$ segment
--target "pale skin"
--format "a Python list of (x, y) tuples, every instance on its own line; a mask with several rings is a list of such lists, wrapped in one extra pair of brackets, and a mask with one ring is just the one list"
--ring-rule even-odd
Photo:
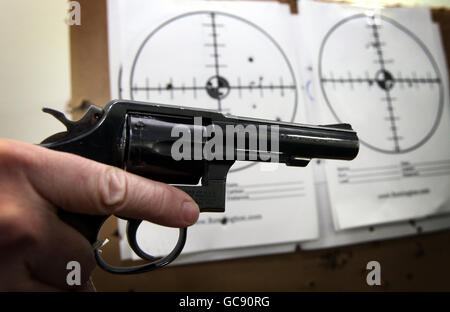
[[(196, 222), (199, 214), (199, 208), (189, 195), (169, 185), (146, 179), (126, 172), (120, 169), (105, 165), (71, 154), (53, 151), (42, 147), (0, 138), (0, 291), (44, 291), (67, 290), (94, 290), (89, 276), (96, 265), (92, 247), (88, 241), (77, 231), (60, 220), (56, 214), (57, 207), (68, 211), (87, 214), (106, 215), (113, 214), (131, 218), (141, 219), (172, 227), (186, 227)], [(80, 287), (68, 286), (66, 282), (67, 263), (74, 260), (81, 264), (82, 281)]]

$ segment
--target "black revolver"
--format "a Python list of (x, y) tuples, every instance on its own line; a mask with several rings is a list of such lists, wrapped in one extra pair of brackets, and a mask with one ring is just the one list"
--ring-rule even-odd
[[(225, 212), (226, 178), (229, 170), (236, 160), (259, 161), (275, 161), (291, 166), (306, 166), (312, 158), (351, 160), (356, 157), (359, 149), (359, 142), (356, 134), (348, 124), (342, 124), (323, 126), (314, 126), (228, 116), (214, 111), (122, 100), (111, 101), (103, 110), (91, 105), (84, 116), (77, 121), (69, 121), (63, 113), (48, 108), (42, 109), (62, 122), (66, 126), (67, 131), (55, 134), (44, 140), (40, 145), (51, 149), (72, 153), (152, 179), (174, 185), (189, 194), (198, 204), (201, 212)], [(95, 216), (70, 213), (61, 209), (57, 212), (61, 219), (77, 229), (93, 244), (96, 259), (100, 267), (112, 273), (123, 274), (141, 273), (163, 267), (175, 259), (181, 253), (186, 240), (187, 228), (180, 229), (178, 241), (171, 253), (161, 258), (156, 258), (142, 250), (137, 243), (136, 232), (142, 220), (128, 220), (127, 231), (128, 244), (138, 256), (150, 262), (143, 265), (128, 267), (115, 267), (108, 264), (101, 258), (98, 236), (101, 226), (109, 216)]]

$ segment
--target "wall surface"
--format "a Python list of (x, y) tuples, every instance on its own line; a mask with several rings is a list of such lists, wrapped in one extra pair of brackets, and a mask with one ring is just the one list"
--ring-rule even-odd
[(69, 28), (65, 22), (68, 10), (67, 2), (63, 0), (1, 0), (0, 5), (0, 137), (4, 137), (38, 144), (42, 139), (65, 128), (52, 117), (41, 112), (41, 107), (48, 107), (64, 111), (70, 96)]

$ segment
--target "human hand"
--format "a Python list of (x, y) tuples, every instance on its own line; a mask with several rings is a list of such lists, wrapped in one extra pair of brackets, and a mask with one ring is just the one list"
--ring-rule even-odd
[[(199, 208), (189, 195), (174, 187), (137, 176), (114, 167), (104, 165), (72, 154), (53, 151), (42, 147), (0, 138), (0, 290), (33, 291), (78, 290), (94, 290), (90, 281), (90, 274), (96, 265), (92, 246), (78, 231), (61, 221), (56, 214), (57, 207), (71, 212), (96, 215), (114, 215), (150, 221), (162, 225), (176, 227), (186, 227), (196, 222), (199, 214)], [(69, 261), (78, 261), (81, 266), (81, 286), (76, 287), (67, 285), (66, 280), (67, 271), (66, 266)]]

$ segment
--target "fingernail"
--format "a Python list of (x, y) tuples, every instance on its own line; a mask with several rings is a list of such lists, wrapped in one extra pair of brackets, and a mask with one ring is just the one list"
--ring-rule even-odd
[(183, 215), (184, 221), (188, 224), (193, 224), (197, 221), (199, 212), (199, 208), (197, 204), (191, 201), (187, 201), (183, 203)]

